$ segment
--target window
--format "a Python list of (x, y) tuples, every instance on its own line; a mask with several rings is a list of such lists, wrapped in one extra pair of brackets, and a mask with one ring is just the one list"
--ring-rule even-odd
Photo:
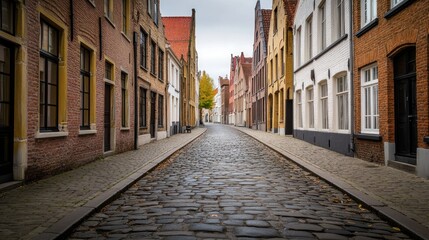
[(329, 128), (328, 115), (328, 86), (326, 81), (320, 84), (320, 89), (321, 115), (322, 125), (322, 129), (327, 129)]
[(285, 64), (284, 60), (285, 62), (284, 52), (284, 48), (282, 47), (280, 51), (281, 53), (281, 75), (284, 76), (285, 72)]
[(273, 81), (273, 72), (274, 70), (273, 65), (273, 61), (271, 58), (270, 63), (270, 76), (269, 83), (270, 85)]
[(147, 6), (149, 15), (152, 15), (153, 9), (153, 1), (155, 0), (147, 0)]
[(129, 32), (129, 0), (122, 0), (122, 32), (127, 35)]
[(105, 74), (104, 78), (111, 81), (114, 81), (113, 75), (114, 77), (113, 68), (114, 70), (113, 64), (107, 61), (105, 63)]
[(324, 50), (326, 47), (326, 5), (324, 1), (319, 7), (320, 23), (320, 41), (321, 50)]
[(276, 53), (275, 58), (275, 70), (276, 80), (278, 80), (278, 68), (279, 70), (278, 65), (278, 56)]
[(349, 126), (349, 122), (348, 97), (348, 84), (347, 77), (348, 76), (344, 75), (336, 78), (337, 88), (337, 107), (338, 125), (338, 129), (343, 130), (348, 130)]
[(147, 40), (148, 34), (142, 30), (141, 29), (140, 36), (140, 66), (146, 69), (147, 67)]
[(307, 19), (306, 26), (306, 46), (307, 44), (306, 51), (306, 60), (310, 60), (312, 56), (312, 16), (311, 16)]
[(156, 43), (153, 41), (151, 41), (151, 68), (150, 70), (153, 75), (157, 74), (156, 73)]
[(301, 27), (299, 27), (296, 34), (296, 54), (297, 66), (301, 66)]
[(147, 110), (146, 104), (147, 95), (146, 97), (147, 91), (147, 90), (143, 88), (140, 88), (139, 103), (139, 126), (140, 128), (144, 128), (147, 127)]
[(160, 0), (153, 0), (154, 4), (154, 14), (153, 19), (156, 25), (158, 25), (158, 20), (159, 18), (158, 9), (159, 11), (158, 7), (159, 3), (157, 2)]
[(361, 0), (361, 26), (364, 26), (369, 23), (377, 17), (377, 0)]
[(104, 0), (104, 12), (105, 16), (112, 20), (113, 20), (113, 0)]
[(128, 127), (128, 89), (127, 84), (128, 80), (128, 76), (125, 72), (121, 72), (121, 126), (124, 127)]
[(345, 33), (345, 15), (344, 0), (337, 0), (336, 12), (337, 12), (336, 16), (337, 26), (337, 38), (338, 38), (342, 37)]
[(163, 127), (163, 97), (162, 95), (158, 95), (158, 127)]
[(0, 3), (1, 12), (0, 13), (0, 29), (3, 31), (14, 35), (15, 33), (14, 25), (15, 15), (15, 1), (10, 0), (8, 1), (2, 0)]
[(379, 130), (379, 120), (378, 97), (378, 69), (377, 65), (373, 65), (361, 70), (361, 113), (362, 117), (361, 121), (362, 127), (362, 132), (378, 134)]
[(158, 78), (161, 80), (163, 80), (164, 66), (164, 53), (160, 48), (158, 51)]
[(298, 128), (302, 128), (303, 127), (302, 110), (302, 106), (301, 91), (297, 91), (296, 93), (297, 107), (297, 126)]
[(59, 31), (55, 28), (42, 20), (41, 23), (40, 46), (39, 72), (40, 82), (40, 107), (39, 111), (40, 119), (39, 117), (40, 131), (58, 131), (58, 116), (59, 82), (58, 78), (59, 64)]
[(81, 88), (80, 92), (81, 94), (81, 109), (80, 107), (81, 115), (81, 124), (80, 129), (90, 129), (90, 101), (91, 97), (90, 95), (91, 91), (90, 86), (91, 85), (90, 80), (91, 75), (90, 68), (91, 54), (89, 50), (81, 45), (80, 54), (80, 66)]
[(400, 3), (404, 1), (402, 0), (391, 0), (391, 6), (392, 8), (399, 4)]
[(279, 103), (280, 107), (279, 105), (280, 111), (279, 111), (280, 113), (279, 120), (282, 121), (284, 120), (284, 91), (282, 88), (280, 91)]
[(278, 15), (277, 17), (278, 13), (277, 8), (274, 9), (274, 15), (273, 13), (274, 17), (274, 18), (273, 22), (274, 21), (273, 23), (274, 27), (273, 31), (274, 35), (278, 30)]
[(307, 110), (308, 118), (308, 127), (310, 128), (314, 128), (314, 92), (313, 87), (308, 87), (307, 90), (307, 94), (306, 92), (307, 98), (307, 102), (308, 112)]

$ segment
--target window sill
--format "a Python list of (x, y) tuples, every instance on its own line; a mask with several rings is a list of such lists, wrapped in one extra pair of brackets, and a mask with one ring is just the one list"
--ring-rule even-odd
[(364, 133), (360, 133), (358, 134), (354, 134), (357, 139), (365, 140), (376, 141), (380, 141), (382, 140), (382, 136), (377, 134), (370, 134)]
[(146, 72), (148, 72), (148, 71), (147, 67), (140, 65), (140, 68)]
[(428, 144), (429, 144), (429, 136), (427, 136), (423, 138), (423, 141)]
[(95, 1), (93, 0), (88, 0), (89, 3), (95, 8), (96, 8)]
[(35, 136), (36, 139), (53, 138), (66, 137), (70, 134), (67, 132), (37, 132)]
[(111, 80), (104, 78), (104, 82), (112, 85), (115, 85), (115, 82)]
[(404, 1), (400, 3), (394, 7), (392, 8), (387, 12), (386, 13), (384, 17), (387, 19), (391, 18), (392, 17), (404, 9), (414, 1), (415, 0), (404, 0)]
[(104, 15), (105, 18), (113, 28), (116, 28), (115, 24), (114, 24), (112, 19), (109, 19), (111, 18), (106, 15)]
[(359, 38), (360, 37), (367, 32), (373, 28), (378, 25), (378, 18), (376, 18), (361, 28), (355, 35), (355, 36)]
[(122, 31), (121, 32), (122, 36), (130, 43), (131, 43), (131, 41), (127, 34)]
[(121, 126), (120, 131), (129, 131), (130, 129), (130, 127), (122, 127)]
[(154, 77), (157, 78), (157, 75), (156, 74), (151, 72), (150, 74)]
[(89, 135), (96, 134), (97, 132), (97, 130), (79, 130), (79, 135)]

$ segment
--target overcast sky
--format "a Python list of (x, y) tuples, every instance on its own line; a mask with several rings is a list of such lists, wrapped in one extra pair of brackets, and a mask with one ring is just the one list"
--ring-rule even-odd
[[(243, 51), (246, 57), (252, 57), (253, 45), (254, 23), (254, 10), (257, 0), (161, 0), (161, 12), (162, 16), (191, 16), (193, 7), (196, 11), (196, 40), (199, 59), (199, 70), (205, 70), (213, 79), (217, 87), (219, 76), (229, 75), (230, 68), (229, 66), (231, 54), (238, 55)], [(271, 9), (271, 4), (272, 0), (261, 0), (261, 5), (263, 9)]]

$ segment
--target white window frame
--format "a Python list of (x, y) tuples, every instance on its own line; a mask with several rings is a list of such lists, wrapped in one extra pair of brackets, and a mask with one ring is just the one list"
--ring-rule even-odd
[(312, 39), (313, 35), (312, 22), (312, 15), (311, 15), (307, 18), (306, 25), (306, 59), (307, 61), (311, 59), (312, 57)]
[(391, 0), (391, 8), (395, 7), (396, 6), (405, 0)]
[(364, 133), (375, 134), (379, 134), (379, 119), (378, 86), (378, 68), (377, 64), (374, 64), (364, 68), (360, 71), (361, 75), (361, 132)]
[[(319, 82), (320, 96), (320, 114), (321, 124), (321, 128), (326, 130), (329, 129), (329, 106), (328, 97), (329, 93), (328, 84), (326, 80), (325, 80), (320, 83)], [(325, 89), (326, 91), (326, 92), (324, 91)]]
[(345, 35), (345, 5), (344, 7), (345, 1), (343, 0), (336, 0), (336, 17), (337, 29), (336, 27), (337, 35), (337, 39), (338, 39)]
[(300, 26), (297, 30), (296, 35), (296, 55), (297, 67), (301, 66), (302, 62), (301, 61), (301, 28)]
[(302, 108), (302, 91), (300, 90), (299, 89), (296, 93), (297, 113), (297, 128), (303, 128)]
[(307, 107), (307, 114), (308, 124), (308, 128), (313, 128), (315, 127), (314, 122), (314, 90), (313, 86), (309, 86), (311, 87), (307, 87), (306, 93)]
[(320, 48), (322, 52), (327, 46), (327, 33), (326, 14), (326, 2), (322, 2), (319, 6), (320, 24)]
[(362, 27), (368, 24), (372, 21), (377, 18), (377, 0), (361, 0), (361, 27)]
[(347, 77), (347, 74), (343, 74), (336, 77), (335, 76), (336, 82), (336, 97), (337, 105), (336, 103), (337, 113), (337, 124), (338, 130), (349, 130), (349, 85)]

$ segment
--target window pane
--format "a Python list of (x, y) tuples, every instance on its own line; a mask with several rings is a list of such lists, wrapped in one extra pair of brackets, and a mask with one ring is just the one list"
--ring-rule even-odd
[(84, 86), (83, 90), (85, 93), (89, 93), (90, 89), (90, 80), (88, 76), (84, 76), (83, 79), (84, 79), (83, 84), (84, 85), (83, 88)]
[(89, 95), (88, 93), (84, 93), (83, 96), (83, 103), (84, 101), (83, 106), (84, 109), (89, 109)]
[(58, 34), (57, 30), (49, 26), (49, 45), (48, 52), (56, 56), (58, 55)]
[(40, 128), (46, 128), (47, 126), (45, 124), (46, 115), (45, 113), (45, 109), (44, 105), (41, 104), (40, 107)]
[(56, 126), (57, 118), (57, 107), (55, 106), (48, 106), (48, 110), (47, 115), (48, 124), (47, 127), (58, 127)]
[(10, 92), (9, 94), (10, 88), (10, 77), (5, 75), (2, 75), (0, 72), (0, 101), (6, 101), (6, 102), (10, 101)]
[(5, 103), (0, 103), (0, 127), (5, 127), (9, 126), (9, 121), (10, 115), (9, 117), (10, 108), (9, 104)]
[(41, 49), (48, 52), (48, 51), (49, 34), (48, 33), (49, 29), (48, 25), (46, 23), (42, 22), (41, 27), (41, 38), (42, 36), (41, 43)]
[(56, 86), (54, 85), (48, 85), (48, 97), (47, 95), (48, 104), (57, 105), (57, 91), (58, 91)]
[(58, 81), (57, 83), (58, 73), (57, 75), (58, 65), (56, 63), (49, 61), (48, 62), (48, 83), (54, 84), (57, 85)]
[(90, 72), (90, 54), (88, 50), (86, 49), (84, 49), (84, 70), (88, 72)]
[(7, 32), (12, 33), (13, 33), (13, 16), (15, 11), (14, 10), (13, 5), (13, 1), (7, 0), (2, 0), (1, 5), (2, 5), (1, 14), (1, 29)]

